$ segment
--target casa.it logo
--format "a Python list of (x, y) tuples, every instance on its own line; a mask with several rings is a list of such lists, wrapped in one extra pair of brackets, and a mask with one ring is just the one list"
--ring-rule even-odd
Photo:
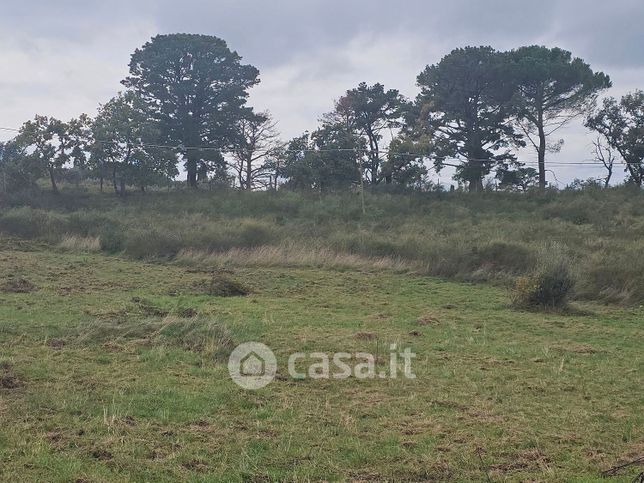
[[(289, 376), (294, 380), (308, 379), (347, 379), (353, 377), (357, 379), (396, 379), (400, 374), (407, 379), (416, 379), (411, 366), (412, 360), (417, 355), (408, 347), (401, 351), (396, 344), (391, 343), (389, 357), (381, 360), (372, 354), (364, 352), (338, 352), (331, 354), (320, 352), (313, 352), (309, 353), (299, 352), (289, 355), (287, 367)], [(234, 382), (244, 389), (253, 390), (260, 389), (266, 386), (275, 378), (277, 371), (277, 362), (274, 354), (269, 347), (261, 343), (249, 342), (237, 346), (230, 355), (228, 366), (230, 375)]]
[(254, 390), (263, 388), (273, 380), (277, 371), (277, 362), (274, 354), (267, 346), (261, 343), (254, 342), (250, 342), (239, 345), (234, 349), (229, 358), (228, 367), (230, 375), (234, 382), (244, 389)]

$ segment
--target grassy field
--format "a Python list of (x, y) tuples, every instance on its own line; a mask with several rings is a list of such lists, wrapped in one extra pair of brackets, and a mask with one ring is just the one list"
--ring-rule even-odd
[(71, 249), (89, 249), (145, 260), (175, 260), (189, 266), (286, 266), (340, 268), (384, 267), (461, 281), (484, 281), (507, 287), (518, 276), (529, 274), (555, 255), (566, 260), (577, 280), (574, 298), (635, 306), (644, 304), (644, 191), (623, 187), (614, 189), (536, 193), (368, 193), (366, 199), (367, 212), (363, 215), (358, 195), (351, 193), (327, 194), (280, 192), (244, 192), (229, 190), (132, 193), (123, 199), (108, 193), (102, 195), (92, 191), (63, 190), (59, 197), (44, 193), (0, 201), (0, 233), (37, 240)]
[[(242, 282), (251, 292), (245, 296), (223, 297), (212, 293), (213, 272), (207, 267), (189, 266), (174, 259), (152, 263), (130, 257), (78, 251), (78, 243), (64, 246), (3, 236), (0, 242), (0, 479), (6, 481), (146, 481), (155, 480), (232, 481), (313, 480), (602, 481), (600, 471), (644, 455), (642, 372), (643, 308), (577, 302), (565, 313), (522, 312), (511, 308), (506, 290), (497, 286), (442, 280), (420, 273), (401, 272), (395, 267), (344, 262), (334, 267), (235, 265), (224, 276)], [(293, 380), (284, 373), (287, 356), (294, 351), (365, 351), (380, 354), (392, 341), (419, 354), (412, 364), (417, 379), (361, 380)], [(232, 383), (225, 362), (232, 346), (245, 341), (263, 341), (278, 355), (279, 377), (260, 391), (246, 391)], [(613, 481), (630, 481), (642, 468), (632, 467), (620, 471)]]

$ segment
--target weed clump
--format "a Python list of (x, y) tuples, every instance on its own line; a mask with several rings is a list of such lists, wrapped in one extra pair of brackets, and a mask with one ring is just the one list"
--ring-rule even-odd
[(72, 235), (66, 235), (59, 244), (59, 247), (64, 250), (74, 252), (99, 252), (101, 249), (101, 243), (98, 237), (84, 237)]
[(11, 364), (5, 361), (0, 363), (0, 388), (5, 389), (18, 389), (24, 385), (22, 381), (14, 372), (12, 368)]
[(575, 280), (570, 268), (570, 264), (566, 258), (555, 254), (550, 257), (544, 257), (532, 274), (517, 279), (512, 292), (512, 299), (513, 305), (523, 308), (548, 308), (553, 309), (565, 307), (575, 285)]
[(97, 321), (87, 326), (84, 331), (75, 339), (74, 343), (83, 346), (88, 346), (94, 344), (132, 346), (177, 348), (204, 355), (218, 361), (227, 358), (235, 346), (231, 333), (226, 326), (216, 321), (200, 317), (195, 317), (188, 319), (172, 316), (167, 316), (163, 318), (152, 318), (144, 319), (134, 318), (121, 322)]
[(21, 277), (17, 277), (15, 278), (11, 278), (5, 282), (0, 286), (0, 292), (9, 293), (30, 293), (36, 291), (36, 286), (31, 282), (25, 278)]
[(208, 287), (207, 292), (209, 295), (223, 297), (245, 296), (250, 294), (250, 289), (245, 285), (227, 274), (218, 272), (213, 274)]

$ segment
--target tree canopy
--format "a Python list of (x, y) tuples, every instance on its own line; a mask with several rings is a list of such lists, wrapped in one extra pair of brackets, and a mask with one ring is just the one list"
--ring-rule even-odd
[(548, 138), (574, 118), (590, 111), (595, 101), (598, 92), (611, 86), (610, 78), (602, 72), (593, 72), (589, 65), (579, 58), (573, 58), (571, 53), (562, 49), (533, 45), (512, 50), (507, 55), (510, 68), (508, 72), (514, 83), (514, 96), (512, 104), (520, 128), (538, 154), (539, 186), (543, 189), (546, 185), (545, 162), (546, 152), (559, 150), (563, 141), (548, 144)]
[(377, 83), (371, 86), (362, 81), (357, 88), (349, 89), (335, 104), (335, 109), (326, 115), (324, 119), (327, 125), (332, 124), (341, 125), (366, 141), (366, 159), (364, 163), (365, 170), (369, 183), (378, 184), (384, 180), (387, 184), (392, 182), (391, 175), (381, 170), (382, 161), (382, 143), (385, 132), (401, 127), (406, 102), (397, 89), (386, 90), (382, 84)]
[(101, 107), (92, 125), (92, 133), (95, 140), (91, 150), (91, 164), (101, 181), (106, 176), (110, 176), (115, 193), (123, 194), (126, 184), (134, 185), (142, 189), (151, 184), (162, 184), (162, 181), (171, 179), (178, 174), (176, 167), (177, 156), (173, 151), (155, 147), (160, 141), (161, 136), (157, 127), (147, 116), (143, 102), (133, 91), (118, 95)]
[[(133, 54), (129, 65), (130, 74), (122, 83), (137, 93), (145, 104), (149, 113), (157, 122), (164, 142), (188, 148), (204, 146), (227, 149), (234, 145), (238, 133), (235, 127), (239, 119), (247, 115), (249, 109), (245, 107), (249, 89), (258, 82), (258, 71), (254, 66), (241, 64), (241, 57), (235, 52), (230, 50), (224, 40), (213, 36), (189, 34), (157, 35)], [(186, 149), (184, 153), (188, 184), (194, 188), (197, 184), (199, 166), (206, 156), (199, 149)]]
[[(169, 186), (185, 170), (187, 186), (227, 186), (250, 190), (287, 188), (323, 191), (390, 185), (421, 190), (434, 189), (430, 172), (440, 173), (447, 166), (455, 168), (453, 178), (473, 192), (484, 189), (484, 183), (501, 189), (522, 190), (546, 186), (546, 153), (560, 150), (564, 139), (550, 139), (567, 123), (583, 114), (587, 127), (599, 132), (593, 161), (607, 170), (604, 186), (609, 186), (617, 152), (624, 161), (630, 181), (641, 186), (644, 182), (642, 119), (644, 96), (640, 90), (616, 100), (608, 97), (596, 110), (598, 95), (612, 84), (609, 77), (563, 49), (533, 45), (502, 52), (487, 46), (470, 46), (454, 49), (436, 63), (426, 66), (416, 79), (420, 92), (412, 103), (396, 89), (364, 82), (343, 92), (313, 130), (287, 142), (281, 142), (276, 120), (266, 111), (259, 111), (247, 104), (251, 88), (259, 82), (259, 72), (218, 37), (192, 34), (157, 35), (132, 53), (128, 75), (122, 82), (127, 89), (99, 108), (94, 120), (84, 114), (67, 122), (41, 115), (23, 124), (16, 137), (1, 146), (2, 192), (7, 192), (7, 179), (16, 186), (35, 187), (46, 176), (53, 192), (58, 192), (58, 180), (78, 182), (84, 177), (98, 179), (102, 190), (106, 178), (121, 196), (128, 186), (143, 190), (150, 186)], [(538, 163), (520, 158), (526, 145), (535, 149)]]
[(585, 121), (588, 127), (597, 131), (605, 137), (609, 145), (619, 153), (625, 162), (626, 170), (629, 174), (630, 181), (641, 187), (644, 182), (644, 91), (638, 90), (622, 97), (619, 101), (612, 97), (604, 99), (602, 107)]
[(507, 67), (504, 56), (490, 47), (466, 47), (453, 50), (438, 63), (427, 67), (416, 79), (421, 91), (416, 100), (418, 112), (421, 118), (417, 128), (428, 131), (431, 137), (434, 162), (439, 171), (445, 164), (445, 158), (458, 158), (461, 162), (456, 167), (456, 178), (468, 183), (471, 191), (483, 189), (483, 179), (497, 163), (514, 157), (508, 148), (521, 142), (509, 120), (511, 115), (510, 102), (512, 95), (512, 86), (507, 76)]

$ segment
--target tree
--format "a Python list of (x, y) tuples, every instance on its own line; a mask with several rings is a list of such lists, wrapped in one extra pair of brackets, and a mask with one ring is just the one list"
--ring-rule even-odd
[(366, 152), (367, 158), (365, 165), (369, 181), (373, 184), (378, 184), (383, 180), (387, 183), (393, 182), (390, 174), (381, 172), (383, 133), (402, 126), (402, 119), (406, 103), (405, 99), (394, 89), (385, 90), (384, 85), (377, 83), (371, 86), (361, 82), (358, 87), (347, 91), (336, 103), (334, 111), (326, 115), (324, 121), (328, 124), (341, 124), (365, 139), (368, 148)]
[(538, 171), (531, 167), (517, 167), (514, 169), (504, 166), (498, 170), (496, 176), (499, 181), (499, 188), (503, 190), (508, 190), (513, 191), (517, 190), (526, 191), (537, 184), (538, 180)]
[(593, 152), (595, 160), (601, 163), (606, 170), (606, 175), (603, 186), (605, 188), (609, 187), (613, 172), (614, 164), (616, 160), (615, 150), (608, 145), (606, 143), (602, 136), (598, 136), (593, 142)]
[(516, 89), (513, 101), (517, 123), (537, 153), (539, 172), (539, 187), (544, 190), (546, 183), (546, 169), (545, 162), (546, 152), (558, 152), (564, 141), (548, 144), (548, 138), (574, 118), (589, 112), (595, 102), (598, 92), (611, 86), (610, 78), (602, 72), (593, 72), (588, 64), (578, 58), (573, 58), (571, 53), (561, 49), (534, 45), (519, 48), (508, 53), (507, 57)]
[(240, 188), (248, 191), (258, 187), (272, 184), (269, 162), (272, 153), (280, 146), (278, 139), (279, 134), (276, 129), (276, 123), (268, 112), (253, 114), (240, 120), (238, 126), (239, 132), (238, 141), (232, 152), (232, 167), (235, 172)]
[(185, 147), (185, 163), (188, 183), (192, 188), (197, 186), (199, 167), (208, 168), (207, 159), (202, 158), (205, 151), (191, 148), (207, 145), (223, 150), (231, 147), (236, 140), (238, 120), (248, 116), (248, 110), (245, 106), (249, 89), (258, 82), (258, 71), (254, 66), (241, 64), (241, 56), (229, 49), (225, 41), (213, 36), (186, 34), (156, 35), (141, 48), (134, 51), (129, 65), (130, 75), (123, 81), (124, 85), (134, 90), (144, 102), (149, 113), (158, 124), (164, 142)]
[(4, 193), (20, 191), (21, 190), (34, 187), (37, 180), (43, 175), (43, 166), (39, 164), (35, 158), (28, 156), (24, 147), (20, 144), (18, 139), (14, 139), (0, 144), (0, 192)]
[(285, 151), (286, 156), (283, 162), (282, 174), (286, 180), (286, 186), (295, 189), (302, 190), (329, 191), (346, 189), (359, 183), (361, 178), (359, 168), (358, 152), (365, 147), (361, 140), (345, 129), (336, 124), (327, 124), (311, 134), (307, 133), (292, 140)]
[(123, 195), (127, 184), (134, 185), (143, 190), (147, 186), (168, 181), (178, 174), (176, 167), (177, 154), (172, 150), (157, 146), (160, 134), (155, 124), (147, 117), (142, 100), (132, 91), (117, 95), (101, 107), (92, 125), (94, 143), (91, 150), (91, 163), (99, 176), (102, 190), (104, 176), (110, 176), (115, 193)]
[(644, 181), (644, 91), (637, 90), (622, 97), (619, 103), (615, 98), (611, 97), (604, 99), (602, 108), (590, 115), (586, 121), (587, 126), (603, 135), (607, 141), (609, 146), (615, 149), (623, 159), (631, 182), (641, 187)]
[(423, 161), (429, 155), (427, 142), (420, 142), (404, 134), (401, 134), (393, 139), (390, 143), (387, 156), (387, 160), (382, 169), (385, 176), (391, 179), (393, 182), (401, 185), (419, 188), (425, 185), (427, 170)]
[(44, 172), (48, 173), (52, 189), (55, 194), (59, 192), (56, 180), (57, 172), (63, 168), (67, 162), (72, 161), (76, 163), (82, 162), (84, 156), (82, 136), (78, 130), (82, 124), (86, 122), (86, 116), (82, 116), (80, 120), (73, 120), (67, 123), (54, 118), (37, 115), (34, 119), (23, 124), (16, 139), (17, 144), (23, 148), (28, 163), (34, 163), (40, 166)]
[(503, 55), (488, 47), (467, 47), (454, 50), (435, 65), (427, 66), (417, 79), (421, 91), (416, 101), (415, 111), (421, 117), (414, 127), (427, 132), (431, 138), (435, 166), (438, 171), (448, 164), (446, 158), (456, 158), (461, 162), (455, 166), (456, 172), (455, 178), (468, 183), (470, 191), (479, 191), (483, 189), (483, 179), (497, 163), (515, 158), (507, 148), (512, 145), (521, 145), (520, 137), (509, 122), (512, 87), (507, 78), (507, 68)]

